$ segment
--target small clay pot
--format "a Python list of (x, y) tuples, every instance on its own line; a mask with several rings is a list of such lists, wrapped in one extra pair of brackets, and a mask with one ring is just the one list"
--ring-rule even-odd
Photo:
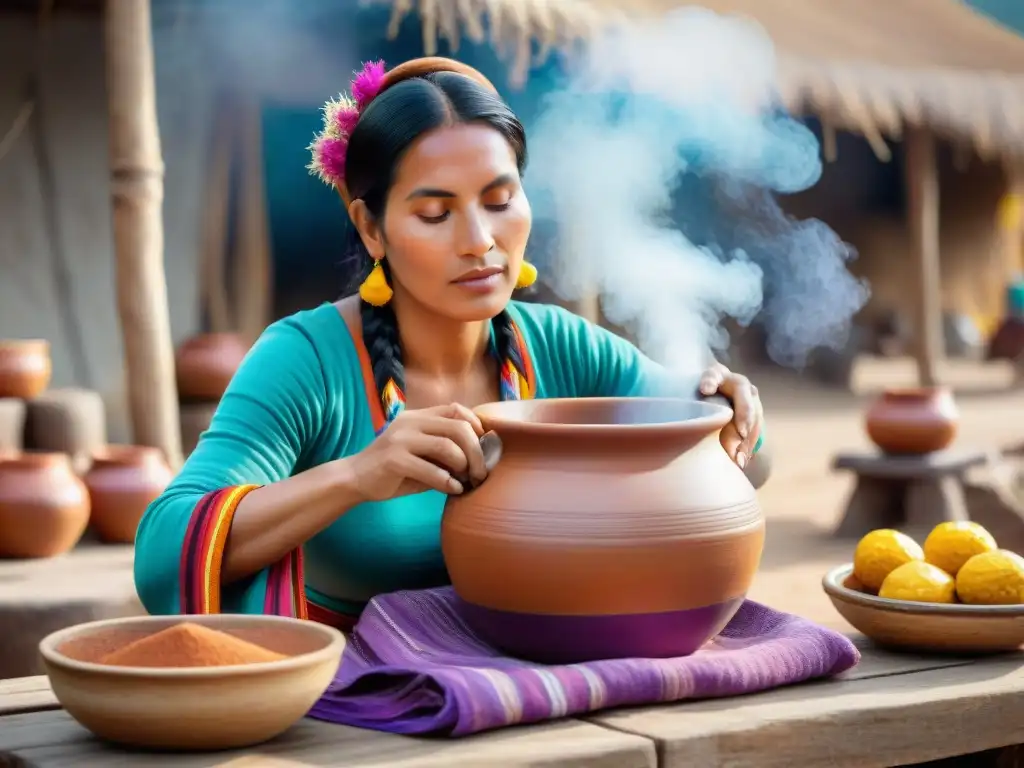
[(759, 565), (766, 530), (755, 490), (720, 445), (720, 430), (732, 420), (733, 410), (717, 404), (679, 399), (584, 398), (511, 401), (487, 404), (475, 409), (486, 429), (495, 431), (502, 444), (502, 456), (481, 486), (447, 500), (441, 527), (442, 552), (454, 589), (462, 601), (466, 619), (480, 636), (510, 655), (546, 663), (571, 663), (595, 659), (684, 656), (695, 652), (725, 627), (742, 603)]
[(161, 494), (174, 476), (160, 449), (144, 446), (110, 445), (94, 454), (91, 468), (83, 478), (91, 499), (91, 524), (102, 540), (111, 543), (133, 543), (139, 522), (149, 504)]
[(957, 433), (959, 413), (951, 392), (945, 387), (929, 388), (891, 389), (884, 391), (872, 404), (866, 412), (865, 423), (867, 434), (877, 447), (887, 454), (920, 455), (945, 449), (952, 443)]
[(178, 349), (176, 355), (176, 373), (179, 398), (186, 401), (217, 401), (222, 397), (231, 379), (248, 351), (248, 346), (239, 335), (228, 333), (209, 333), (195, 336), (185, 341)]
[(82, 482), (74, 473), (67, 455), (59, 453), (25, 453), (0, 459), (0, 557), (37, 558), (56, 556), (72, 549), (85, 532), (89, 519), (90, 506), (88, 492)]
[(32, 340), (0, 340), (0, 398), (16, 398), (24, 400), (30, 400), (40, 395), (50, 383), (52, 372), (52, 366), (49, 341), (34, 339)]

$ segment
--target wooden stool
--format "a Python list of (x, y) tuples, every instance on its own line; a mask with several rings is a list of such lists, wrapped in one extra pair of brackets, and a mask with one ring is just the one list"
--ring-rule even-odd
[(843, 518), (834, 532), (840, 538), (858, 538), (872, 530), (880, 528), (930, 528), (941, 522), (969, 519), (963, 488), (963, 475), (969, 468), (985, 464), (989, 455), (983, 451), (947, 450), (918, 456), (893, 456), (882, 454), (840, 454), (833, 459), (832, 470), (849, 470), (856, 474), (856, 485), (847, 503)]

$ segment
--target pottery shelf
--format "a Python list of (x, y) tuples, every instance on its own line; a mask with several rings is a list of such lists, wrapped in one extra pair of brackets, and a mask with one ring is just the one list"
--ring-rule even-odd
[(135, 593), (133, 578), (133, 547), (129, 545), (101, 545), (90, 534), (71, 551), (56, 558), (28, 560), (0, 560), (0, 679), (45, 673), (38, 655), (38, 642), (53, 631), (84, 622), (145, 613)]
[(25, 401), (15, 398), (0, 398), (0, 454), (21, 452), (24, 445), (24, 436), (27, 407)]
[(107, 443), (106, 416), (103, 400), (97, 392), (75, 388), (49, 390), (33, 400), (27, 402), (27, 413), (24, 442), (25, 450), (66, 453), (70, 458), (74, 469), (80, 475), (88, 471), (92, 455)]
[(88, 470), (90, 456), (107, 442), (105, 406), (99, 393), (84, 389), (67, 388), (47, 390), (34, 399), (0, 398), (0, 453), (18, 453), (24, 451), (62, 452), (69, 456), (76, 471), (81, 474)]

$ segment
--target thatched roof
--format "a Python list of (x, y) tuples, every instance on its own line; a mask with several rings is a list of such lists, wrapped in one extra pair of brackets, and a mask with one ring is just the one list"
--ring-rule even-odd
[(476, 41), (490, 40), (498, 51), (511, 59), (513, 81), (523, 82), (531, 63), (530, 42), (540, 42), (542, 57), (552, 48), (570, 48), (629, 16), (659, 14), (686, 5), (699, 5), (722, 13), (743, 15), (758, 21), (773, 38), (779, 51), (782, 98), (793, 112), (815, 114), (834, 125), (863, 133), (870, 139), (883, 135), (898, 137), (904, 124), (924, 124), (953, 139), (969, 141), (983, 155), (998, 153), (1024, 156), (1024, 38), (972, 10), (958, 0), (624, 0), (393, 0), (392, 30), (409, 13), (418, 9), (422, 18), (425, 49), (433, 51), (439, 36), (456, 43), (462, 34)]

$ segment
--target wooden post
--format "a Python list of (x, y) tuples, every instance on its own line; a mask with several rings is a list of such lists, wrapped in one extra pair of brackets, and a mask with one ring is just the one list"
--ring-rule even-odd
[(106, 0), (106, 47), (109, 123), (109, 142), (117, 298), (124, 348), (130, 415), (135, 443), (161, 448), (173, 467), (181, 466), (182, 457), (174, 362), (165, 273), (162, 210), (164, 170), (156, 112), (155, 84), (150, 7), (149, 0)]
[(242, 188), (239, 199), (234, 266), (235, 285), (234, 296), (237, 308), (238, 330), (249, 344), (253, 343), (270, 322), (271, 286), (273, 266), (271, 261), (269, 224), (267, 214), (267, 203), (264, 190), (264, 169), (262, 115), (260, 104), (255, 95), (250, 94), (241, 103), (239, 129)]
[(926, 128), (908, 127), (905, 133), (905, 165), (907, 200), (907, 215), (913, 257), (918, 273), (916, 311), (916, 358), (920, 386), (935, 386), (938, 382), (937, 365), (944, 355), (944, 346), (941, 299), (939, 232), (939, 187), (934, 138)]

